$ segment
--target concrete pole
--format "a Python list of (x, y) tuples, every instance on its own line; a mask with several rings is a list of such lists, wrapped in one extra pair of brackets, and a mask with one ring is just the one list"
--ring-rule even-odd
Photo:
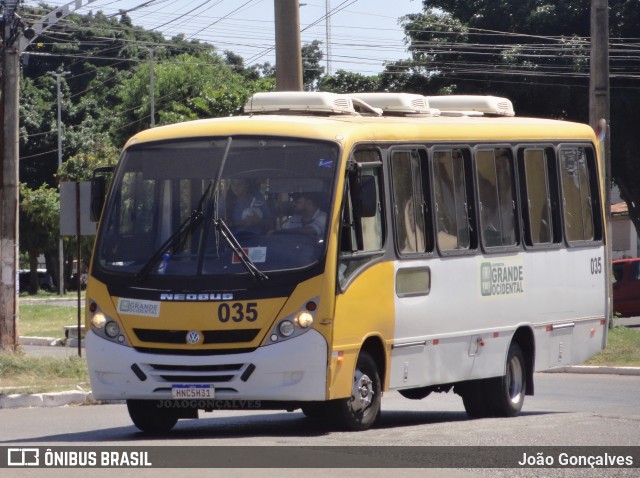
[(327, 68), (326, 72), (328, 76), (332, 74), (331, 54), (331, 31), (330, 10), (331, 12), (330, 0), (326, 0), (326, 13), (325, 24), (326, 30), (325, 34), (326, 38), (326, 62)]
[(302, 75), (301, 41), (300, 37), (299, 0), (274, 0), (275, 26), (276, 58), (276, 91), (302, 91), (303, 82)]
[(611, 190), (612, 182), (611, 178), (610, 131), (609, 127), (610, 117), (609, 51), (609, 21), (608, 0), (591, 0), (591, 40), (590, 63), (589, 114), (590, 125), (597, 131), (606, 128), (604, 142), (601, 148), (601, 153), (604, 163), (604, 206), (606, 222), (606, 240), (605, 257), (608, 286), (608, 303), (607, 314), (609, 327), (612, 327), (612, 265), (611, 200)]
[(19, 222), (18, 209), (19, 195), (18, 184), (19, 128), (18, 121), (19, 101), (19, 54), (13, 41), (15, 24), (14, 17), (16, 2), (6, 1), (5, 6), (5, 27), (3, 33), (2, 78), (2, 149), (3, 153), (2, 164), (2, 185), (0, 195), (0, 350), (16, 351), (18, 343), (18, 326), (19, 306), (17, 294)]
[[(61, 117), (62, 107), (62, 98), (60, 81), (61, 77), (70, 74), (70, 72), (67, 71), (63, 72), (50, 72), (47, 74), (54, 76), (56, 79), (57, 105), (57, 123), (58, 145), (58, 171), (62, 164), (63, 153), (62, 142), (63, 137), (62, 134), (62, 121)], [(59, 269), (58, 272), (58, 290), (60, 295), (65, 294), (64, 281), (64, 245), (62, 237), (60, 235), (58, 246)]]
[(155, 127), (155, 86), (154, 63), (154, 50), (152, 47), (150, 50), (150, 126), (151, 128)]

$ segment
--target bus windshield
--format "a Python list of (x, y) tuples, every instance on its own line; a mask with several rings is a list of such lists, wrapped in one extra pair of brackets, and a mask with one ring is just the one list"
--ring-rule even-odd
[(307, 140), (266, 137), (222, 137), (164, 141), (131, 146), (123, 154), (103, 216), (103, 224), (96, 250), (97, 265), (104, 271), (135, 276), (142, 280), (148, 276), (171, 275), (183, 276), (249, 274), (262, 277), (265, 272), (303, 268), (316, 263), (323, 254), (326, 243), (327, 226), (339, 151), (338, 144)]

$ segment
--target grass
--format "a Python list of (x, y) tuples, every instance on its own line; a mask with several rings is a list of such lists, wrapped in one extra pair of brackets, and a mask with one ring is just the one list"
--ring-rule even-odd
[[(48, 304), (28, 304), (21, 300), (19, 313), (20, 317), (18, 326), (19, 336), (45, 337), (64, 338), (64, 326), (69, 325), (77, 325), (77, 307), (59, 306)], [(84, 308), (81, 309), (81, 325), (84, 325)]]
[[(19, 353), (0, 353), (0, 394), (52, 392), (79, 389), (86, 390), (90, 389), (86, 359), (72, 355), (62, 358), (29, 356)], [(77, 325), (77, 307), (62, 306), (38, 303), (31, 303), (27, 300), (20, 300), (19, 335), (43, 337), (64, 338), (64, 325)], [(40, 296), (28, 296), (32, 298), (59, 297), (53, 293)], [(74, 299), (78, 296), (70, 293), (65, 298)], [(81, 320), (84, 321), (84, 310), (81, 310)]]
[[(88, 372), (85, 359), (72, 355), (64, 358), (34, 357), (21, 354), (0, 354), (0, 394), (50, 392), (81, 388), (85, 390), (89, 388)], [(27, 336), (63, 337), (63, 326), (77, 324), (77, 308), (47, 304), (30, 304), (26, 301), (21, 301), (19, 330), (20, 335)], [(584, 365), (617, 366), (640, 366), (640, 328), (616, 327), (609, 331), (607, 348), (587, 361)]]
[(614, 366), (633, 366), (640, 367), (640, 328), (614, 327), (608, 334), (606, 348), (586, 362), (585, 365)]
[(90, 390), (87, 366), (83, 358), (71, 355), (63, 358), (37, 357), (28, 356), (18, 353), (0, 353), (0, 394), (28, 393), (52, 392), (79, 389)]

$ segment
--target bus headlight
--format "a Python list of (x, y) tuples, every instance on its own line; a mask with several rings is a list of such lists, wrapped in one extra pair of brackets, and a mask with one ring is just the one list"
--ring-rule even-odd
[(89, 323), (93, 332), (98, 336), (104, 339), (123, 345), (129, 345), (128, 341), (117, 319), (103, 312), (95, 301), (91, 300), (88, 308), (89, 314)]
[(107, 322), (106, 316), (102, 313), (100, 312), (96, 312), (91, 319), (91, 325), (97, 329), (101, 329), (104, 328)]
[(278, 329), (280, 333), (283, 337), (289, 337), (294, 333), (295, 329), (294, 323), (289, 320), (284, 320), (279, 324)]
[(269, 333), (263, 341), (263, 345), (269, 345), (279, 343), (285, 340), (294, 339), (312, 330), (315, 322), (318, 306), (318, 298), (316, 297), (305, 302), (303, 306), (277, 321), (272, 327)]
[(295, 321), (298, 326), (302, 328), (306, 328), (310, 327), (313, 323), (313, 317), (311, 313), (304, 311), (300, 313), (296, 317)]
[(120, 329), (117, 323), (113, 321), (108, 321), (110, 322), (107, 322), (104, 328), (105, 334), (109, 337), (113, 339), (117, 337), (120, 333)]

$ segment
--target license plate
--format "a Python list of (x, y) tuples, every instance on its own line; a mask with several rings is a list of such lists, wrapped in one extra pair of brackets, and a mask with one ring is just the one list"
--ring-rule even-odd
[(172, 385), (172, 398), (177, 399), (214, 399), (214, 386), (210, 385), (197, 385), (189, 384), (187, 385)]

